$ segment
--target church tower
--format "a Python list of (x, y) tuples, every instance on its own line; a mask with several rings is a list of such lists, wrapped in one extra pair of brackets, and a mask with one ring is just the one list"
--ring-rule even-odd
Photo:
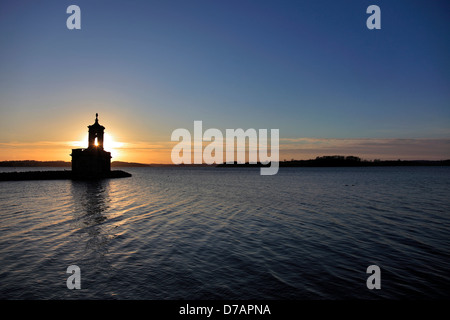
[(98, 119), (98, 112), (96, 115), (95, 123), (88, 126), (88, 149), (72, 149), (72, 174), (75, 179), (82, 179), (101, 178), (107, 176), (111, 171), (111, 153), (104, 150), (103, 145), (103, 140), (105, 127), (99, 124)]
[(93, 125), (88, 126), (89, 130), (88, 143), (88, 149), (97, 148), (103, 150), (103, 141), (104, 131), (105, 127), (100, 125), (98, 122), (98, 113), (96, 113), (96, 117), (95, 122)]

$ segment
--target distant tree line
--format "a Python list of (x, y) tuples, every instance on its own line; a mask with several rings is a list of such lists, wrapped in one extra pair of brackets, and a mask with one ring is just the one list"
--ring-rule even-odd
[[(450, 166), (450, 160), (438, 160), (434, 161), (430, 160), (382, 160), (378, 159), (372, 160), (363, 160), (359, 157), (353, 156), (348, 156), (334, 155), (332, 156), (319, 156), (314, 159), (306, 160), (286, 160), (278, 162), (280, 167), (352, 167), (375, 166)], [(254, 164), (233, 162), (233, 164), (223, 163), (225, 164), (211, 165), (201, 164), (197, 165), (181, 164), (182, 165), (166, 164), (145, 164), (130, 162), (113, 161), (111, 164), (112, 167), (152, 167), (163, 166), (200, 167), (207, 166), (230, 167), (253, 167), (270, 166), (270, 164), (264, 165), (260, 163)], [(0, 167), (71, 167), (71, 162), (61, 161), (46, 161), (24, 160), (18, 161), (0, 161)]]
[[(24, 160), (17, 161), (0, 161), (0, 167), (71, 167), (71, 162), (61, 161), (46, 161)], [(146, 167), (151, 166), (147, 164), (133, 163), (129, 162), (113, 161), (111, 164), (112, 167)]]
[[(286, 160), (278, 162), (280, 167), (352, 167), (375, 166), (450, 166), (450, 160), (441, 160), (437, 161), (423, 160), (384, 160), (376, 159), (372, 161), (370, 160), (362, 160), (361, 158), (354, 156), (348, 156), (335, 155), (331, 156), (319, 156), (314, 159), (306, 160)], [(243, 163), (239, 163), (235, 162), (234, 164), (220, 164), (219, 167), (255, 167), (266, 166), (260, 163), (255, 164)]]
[(0, 167), (69, 167), (71, 166), (71, 162), (59, 161), (45, 161), (25, 160), (22, 160), (18, 161), (1, 161), (0, 163)]

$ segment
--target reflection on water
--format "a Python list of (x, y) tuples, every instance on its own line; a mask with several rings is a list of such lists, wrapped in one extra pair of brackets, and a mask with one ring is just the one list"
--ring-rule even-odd
[[(76, 238), (75, 242), (81, 255), (77, 257), (75, 262), (82, 270), (84, 275), (96, 273), (111, 273), (111, 263), (108, 257), (108, 243), (115, 237), (111, 231), (111, 227), (106, 224), (111, 201), (110, 194), (110, 180), (101, 180), (99, 181), (71, 181), (71, 194), (73, 198), (73, 222), (72, 229), (77, 230), (75, 233)], [(89, 276), (84, 276), (83, 279), (89, 279)], [(87, 268), (82, 266), (90, 266)]]
[(106, 217), (103, 213), (108, 209), (111, 200), (109, 196), (109, 180), (103, 180), (97, 181), (71, 181), (71, 192), (74, 202), (74, 213), (76, 214), (76, 218), (82, 222), (87, 227), (98, 225), (106, 219)]

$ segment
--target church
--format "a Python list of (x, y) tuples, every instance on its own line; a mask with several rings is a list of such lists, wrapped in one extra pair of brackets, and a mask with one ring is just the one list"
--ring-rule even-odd
[(98, 119), (98, 114), (97, 112), (94, 124), (88, 126), (89, 131), (88, 140), (88, 147), (84, 149), (72, 149), (72, 174), (74, 178), (86, 179), (108, 177), (111, 172), (111, 153), (104, 150), (103, 145), (103, 140), (105, 127), (99, 124)]

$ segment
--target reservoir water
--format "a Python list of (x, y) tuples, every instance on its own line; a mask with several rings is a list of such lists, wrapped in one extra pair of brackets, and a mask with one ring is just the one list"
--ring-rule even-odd
[[(133, 177), (89, 182), (64, 180), (58, 181), (22, 181), (0, 182), (0, 299), (305, 299), (449, 299), (450, 288), (450, 167), (308, 168), (282, 168), (275, 176), (261, 176), (258, 169), (243, 168), (125, 168)], [(381, 269), (381, 290), (368, 290), (366, 268), (375, 264)], [(81, 271), (81, 290), (69, 290), (66, 285), (67, 267), (77, 265)], [(2, 168), (1, 170), (42, 170), (42, 168)]]

